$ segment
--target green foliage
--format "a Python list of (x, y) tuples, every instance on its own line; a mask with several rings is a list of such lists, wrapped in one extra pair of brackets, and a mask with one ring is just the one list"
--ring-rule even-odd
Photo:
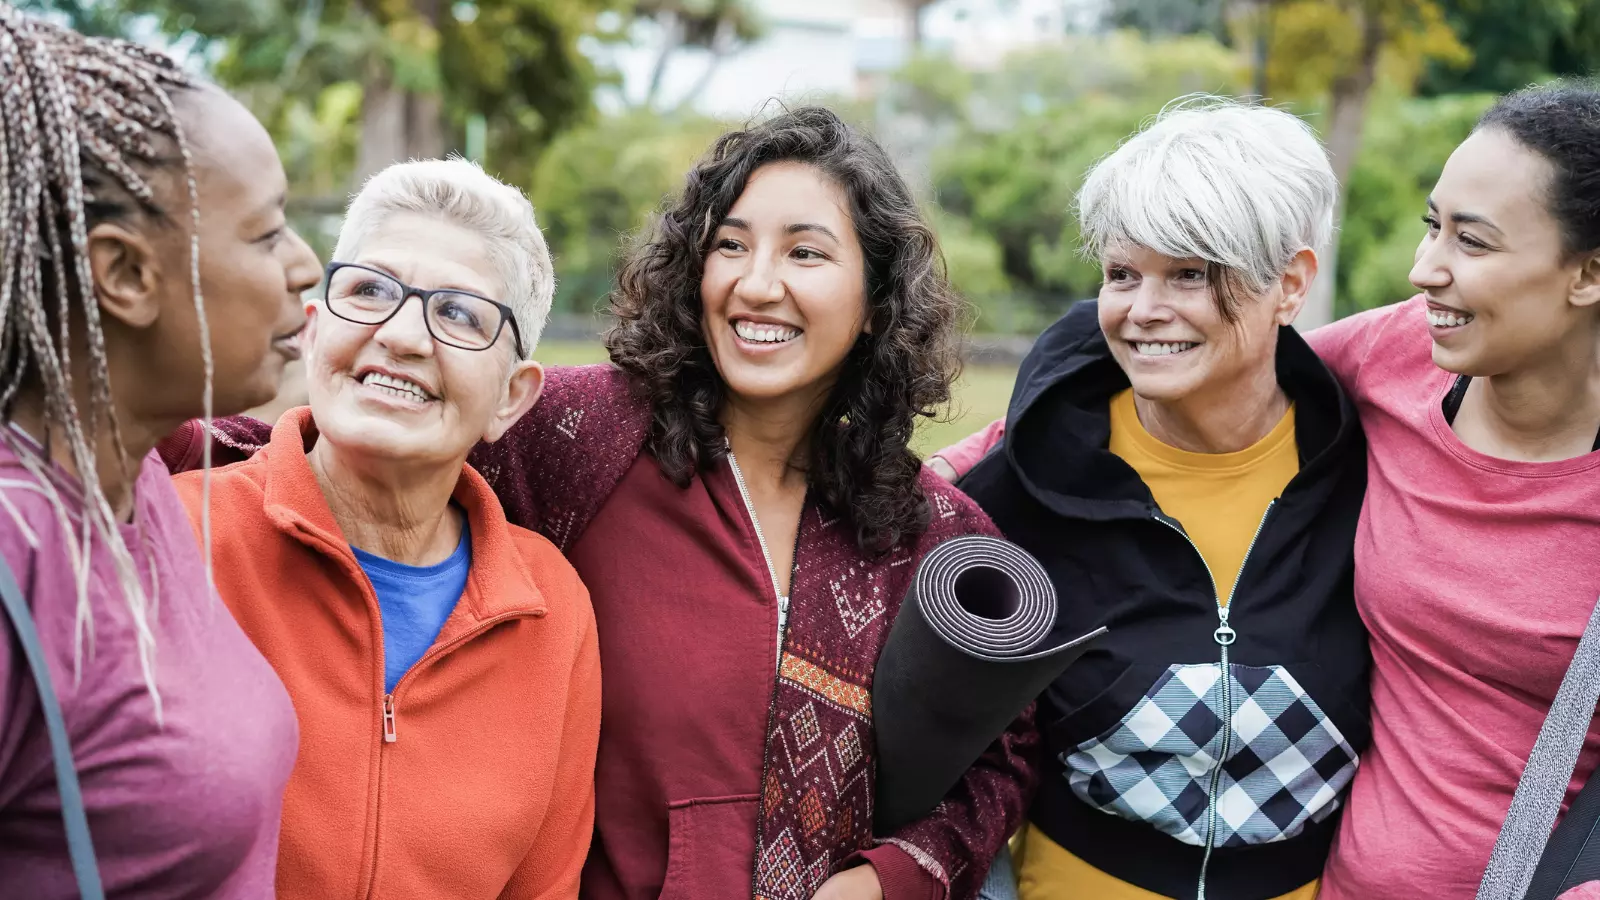
[[(1079, 235), (1072, 205), (1086, 169), (1175, 97), (1200, 91), (1227, 93), (1240, 91), (1245, 73), (1236, 56), (1207, 37), (1188, 37), (1145, 42), (1129, 31), (1103, 37), (1075, 39), (1069, 47), (1016, 56), (998, 71), (976, 80), (964, 102), (926, 90), (922, 94), (942, 97), (940, 108), (961, 110), (957, 134), (934, 158), (935, 197), (942, 208), (941, 239), (958, 241), (959, 255), (946, 248), (953, 283), (978, 305), (980, 330), (1028, 330), (1053, 317), (1072, 302), (1093, 293), (1099, 282), (1098, 266), (1078, 253)], [(904, 76), (926, 78), (930, 67), (912, 65)], [(1001, 281), (986, 262), (997, 254)]]
[(1446, 16), (1465, 44), (1473, 48), (1473, 59), (1468, 66), (1429, 65), (1419, 89), (1429, 95), (1458, 92), (1505, 92), (1554, 76), (1597, 74), (1600, 69), (1600, 5), (1591, 0), (1455, 0), (1447, 5)]
[(1364, 144), (1348, 182), (1346, 211), (1340, 234), (1340, 266), (1336, 287), (1336, 314), (1345, 315), (1403, 299), (1415, 292), (1407, 278), (1423, 228), (1421, 221), (1427, 198), (1452, 151), (1470, 132), (1477, 119), (1495, 99), (1493, 94), (1471, 94), (1419, 99), (1390, 94), (1376, 98), (1368, 122)]
[(534, 173), (531, 195), (561, 276), (556, 308), (576, 312), (591, 312), (609, 287), (615, 263), (628, 237), (647, 222), (652, 211), (680, 189), (686, 171), (724, 129), (719, 122), (695, 116), (664, 116), (642, 109), (619, 116), (609, 116), (562, 134), (546, 149)]

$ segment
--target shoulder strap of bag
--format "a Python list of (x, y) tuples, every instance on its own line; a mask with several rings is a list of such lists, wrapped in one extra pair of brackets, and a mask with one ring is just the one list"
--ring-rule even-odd
[(83, 900), (104, 900), (104, 893), (97, 866), (83, 800), (60, 705), (48, 669), (32, 616), (21, 591), (8, 565), (0, 558), (0, 602), (18, 637), (36, 685), (49, 739), (59, 791), (71, 863)]
[(1476, 896), (1478, 900), (1530, 900), (1529, 889), (1545, 851), (1600, 698), (1600, 604), (1596, 604), (1526, 764)]

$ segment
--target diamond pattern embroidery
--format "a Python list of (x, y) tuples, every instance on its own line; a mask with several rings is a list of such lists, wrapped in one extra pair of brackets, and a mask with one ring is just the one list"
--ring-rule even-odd
[[(1284, 667), (1229, 667), (1232, 706), (1228, 754), (1217, 782), (1217, 847), (1242, 846), (1287, 840), (1299, 834), (1310, 821), (1322, 821), (1339, 807), (1339, 795), (1354, 776), (1358, 763), (1355, 753), (1336, 726)], [(1146, 822), (1187, 844), (1204, 845), (1209, 821), (1208, 789), (1218, 764), (1213, 755), (1221, 749), (1223, 723), (1221, 665), (1172, 665), (1116, 728), (1063, 756), (1070, 787), (1079, 798), (1104, 812)]]
[(797, 749), (804, 750), (821, 737), (821, 731), (813, 703), (808, 703), (791, 718), (791, 727), (795, 737)]
[(841, 773), (845, 773), (856, 765), (862, 758), (862, 748), (858, 734), (853, 725), (848, 725), (833, 741), (840, 765)]

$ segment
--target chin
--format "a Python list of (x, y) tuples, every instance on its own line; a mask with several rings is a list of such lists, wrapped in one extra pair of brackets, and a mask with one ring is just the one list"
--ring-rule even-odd
[(1434, 364), (1441, 369), (1452, 374), (1474, 376), (1480, 375), (1478, 361), (1458, 350), (1446, 349), (1435, 341), (1431, 348), (1431, 357)]

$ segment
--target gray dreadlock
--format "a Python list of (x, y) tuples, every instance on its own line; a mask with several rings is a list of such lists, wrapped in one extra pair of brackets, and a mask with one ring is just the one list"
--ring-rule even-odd
[[(8, 422), (19, 391), (42, 391), (47, 444), (59, 434), (69, 451), (83, 488), (81, 516), (70, 513), (50, 473), (50, 461), (24, 446), (9, 426), (0, 430), (33, 479), (0, 481), (0, 488), (38, 491), (48, 497), (66, 534), (78, 520), (79, 539), (69, 542), (78, 589), (74, 651), (75, 666), (80, 674), (85, 631), (93, 640), (89, 590), (92, 538), (98, 534), (108, 547), (134, 623), (143, 675), (159, 722), (163, 709), (155, 677), (155, 640), (151, 620), (159, 590), (153, 575), (148, 595), (100, 480), (96, 451), (102, 427), (108, 427), (125, 480), (132, 469), (113, 407), (105, 340), (87, 252), (87, 233), (96, 223), (139, 214), (158, 222), (168, 219), (144, 173), (181, 163), (188, 189), (190, 276), (205, 367), (203, 405), (207, 428), (212, 415), (213, 362), (199, 276), (199, 207), (193, 160), (170, 95), (195, 83), (165, 55), (125, 41), (89, 38), (23, 14), (0, 0), (0, 419)], [(69, 321), (82, 321), (88, 354), (87, 410), (79, 410), (71, 373)], [(36, 538), (1, 491), (0, 499), (32, 543)], [(211, 579), (209, 514), (203, 526), (208, 583)]]

